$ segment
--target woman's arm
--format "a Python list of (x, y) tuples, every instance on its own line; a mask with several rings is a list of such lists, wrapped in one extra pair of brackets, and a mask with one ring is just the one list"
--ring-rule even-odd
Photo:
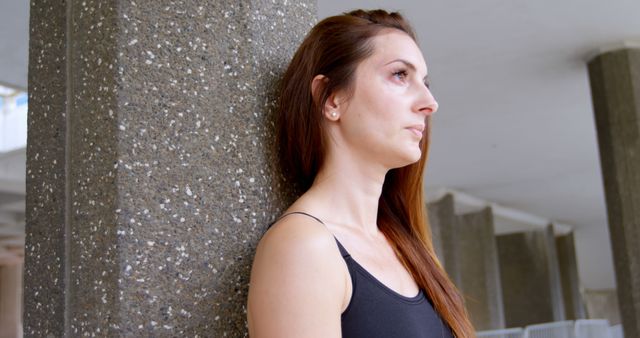
[(248, 319), (250, 338), (257, 338), (339, 338), (341, 334), (340, 319), (342, 304), (345, 292), (344, 270), (341, 266), (342, 261), (333, 236), (324, 226), (311, 219), (292, 215), (280, 221), (267, 232), (258, 245), (252, 268), (248, 301)]

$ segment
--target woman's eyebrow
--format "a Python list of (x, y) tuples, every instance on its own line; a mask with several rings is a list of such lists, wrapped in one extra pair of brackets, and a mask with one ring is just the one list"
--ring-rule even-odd
[[(395, 62), (399, 62), (403, 63), (406, 67), (410, 68), (412, 71), (417, 72), (417, 70), (416, 66), (412, 63), (406, 60), (402, 59), (395, 59), (385, 64), (385, 66)], [(423, 79), (423, 82), (427, 82), (428, 80), (428, 75), (425, 75)]]

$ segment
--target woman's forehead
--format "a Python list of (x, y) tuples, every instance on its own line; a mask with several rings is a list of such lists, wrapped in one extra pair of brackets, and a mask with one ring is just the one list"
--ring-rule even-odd
[(411, 37), (405, 33), (395, 29), (387, 31), (372, 38), (374, 46), (374, 51), (368, 59), (373, 66), (382, 67), (395, 61), (404, 61), (414, 66), (417, 71), (426, 75), (427, 71), (427, 67), (422, 53), (417, 45)]

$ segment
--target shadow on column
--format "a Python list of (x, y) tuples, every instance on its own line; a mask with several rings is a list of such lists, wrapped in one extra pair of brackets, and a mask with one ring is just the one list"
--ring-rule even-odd
[(546, 229), (526, 232), (500, 235), (496, 236), (500, 267), (501, 282), (503, 293), (505, 319), (507, 327), (522, 327), (533, 324), (565, 320), (565, 312), (562, 297), (562, 287), (560, 279), (555, 242), (552, 226), (548, 225)]

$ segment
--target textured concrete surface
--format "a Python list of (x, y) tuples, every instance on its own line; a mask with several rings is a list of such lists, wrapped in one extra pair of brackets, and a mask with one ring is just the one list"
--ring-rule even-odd
[(251, 259), (259, 236), (286, 203), (274, 164), (271, 137), (271, 115), (274, 84), (299, 42), (315, 22), (315, 2), (199, 1), (123, 1), (111, 2), (71, 0), (65, 3), (44, 0), (31, 3), (29, 87), (30, 92), (27, 179), (27, 231), (25, 285), (25, 337), (98, 336), (133, 336), (246, 337), (245, 305)]
[(26, 222), (24, 288), (24, 311), (25, 337), (63, 337), (65, 329), (65, 289), (69, 284), (66, 280), (66, 263), (65, 254), (67, 231), (66, 190), (67, 174), (65, 170), (66, 124), (66, 74), (67, 70), (66, 57), (66, 8), (57, 1), (41, 2), (33, 1), (30, 10), (29, 99), (26, 184), (27, 188), (26, 203)]
[(553, 230), (551, 224), (545, 229), (527, 232), (500, 235), (496, 236), (500, 268), (501, 282), (503, 293), (505, 320), (507, 327), (521, 327), (532, 324), (564, 320), (564, 309), (562, 295), (562, 288), (559, 275)]
[(599, 290), (585, 290), (583, 295), (586, 308), (587, 317), (591, 319), (607, 319), (611, 325), (616, 325), (621, 323), (621, 318), (619, 308), (619, 304), (617, 291), (614, 289), (601, 289)]
[(434, 202), (428, 203), (427, 207), (429, 222), (432, 234), (432, 239), (437, 256), (452, 280), (458, 285), (460, 280), (458, 271), (455, 244), (455, 237), (454, 224), (457, 219), (454, 212), (454, 204), (453, 195), (447, 194), (439, 200)]
[(584, 319), (586, 316), (584, 303), (580, 292), (581, 286), (578, 273), (578, 268), (576, 256), (574, 236), (572, 232), (556, 237), (556, 246), (558, 258), (558, 263), (562, 286), (565, 311), (565, 318), (569, 320)]
[(460, 284), (458, 285), (465, 297), (466, 305), (473, 323), (476, 330), (487, 330), (505, 328), (502, 293), (498, 257), (493, 224), (493, 214), (490, 207), (480, 211), (468, 213), (458, 216), (454, 226), (456, 240), (455, 244), (458, 260), (456, 264), (459, 268)]
[(599, 55), (588, 63), (591, 91), (597, 131), (607, 208), (609, 228), (615, 267), (618, 296), (625, 334), (629, 337), (640, 337), (640, 148), (640, 49), (623, 49)]

